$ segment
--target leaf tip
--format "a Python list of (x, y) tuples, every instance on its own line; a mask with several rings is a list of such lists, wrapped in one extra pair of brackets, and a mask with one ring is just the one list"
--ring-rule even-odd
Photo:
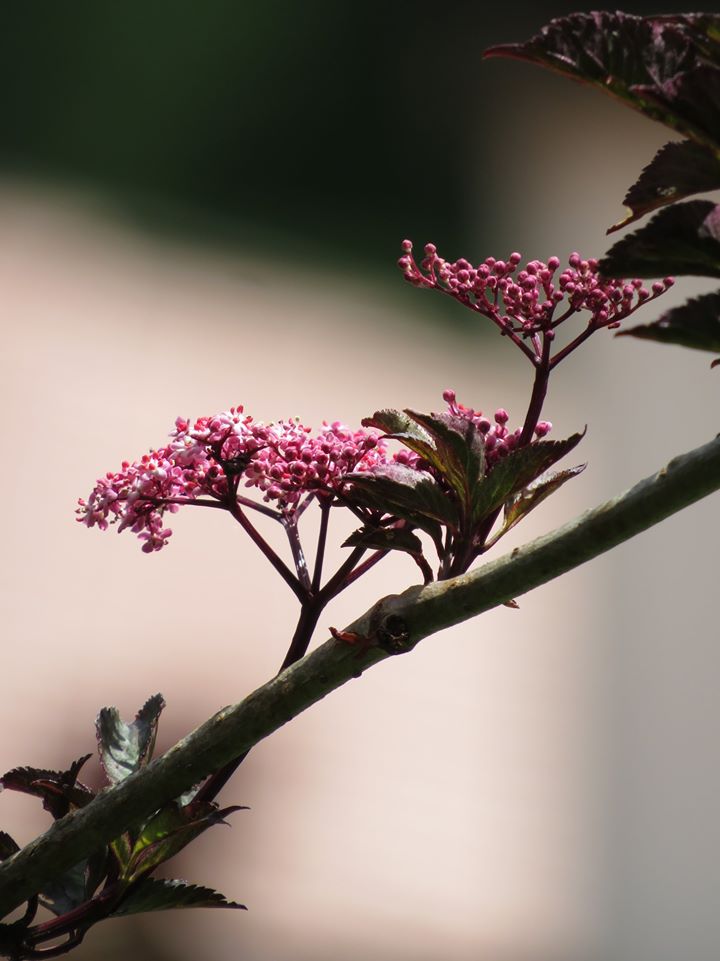
[(613, 233), (621, 229), (631, 223), (634, 218), (634, 211), (629, 207), (623, 208), (626, 212), (622, 219), (607, 228), (606, 235)]

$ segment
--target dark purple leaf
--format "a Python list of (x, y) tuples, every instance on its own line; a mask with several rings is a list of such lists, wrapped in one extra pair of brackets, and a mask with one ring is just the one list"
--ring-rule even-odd
[(643, 112), (656, 111), (661, 116), (655, 116), (674, 129), (715, 150), (720, 149), (720, 68), (703, 62), (658, 83), (634, 85), (631, 92), (645, 105)]
[(553, 20), (527, 42), (492, 47), (485, 53), (485, 57), (505, 57), (539, 64), (596, 87), (619, 98), (652, 118), (682, 130), (681, 118), (669, 116), (667, 107), (648, 103), (632, 89), (638, 86), (658, 86), (674, 77), (699, 65), (707, 43), (699, 22), (691, 30), (682, 18), (652, 19), (624, 13), (597, 12), (581, 13)]
[(475, 492), (473, 518), (475, 524), (479, 524), (501, 507), (512, 497), (526, 488), (559, 460), (576, 447), (585, 434), (577, 433), (563, 441), (540, 441), (512, 451), (495, 465)]
[(156, 694), (148, 700), (130, 725), (123, 722), (116, 708), (105, 708), (101, 710), (96, 723), (97, 736), (101, 761), (107, 777), (111, 784), (116, 784), (148, 763), (152, 755), (157, 731), (159, 716), (165, 705), (164, 700), (160, 694)]
[(398, 464), (379, 465), (371, 471), (358, 472), (348, 475), (349, 487), (347, 493), (349, 499), (383, 513), (395, 515), (432, 534), (436, 533), (438, 523), (456, 527), (458, 521), (457, 508), (449, 496), (443, 492), (430, 474)]
[(44, 809), (50, 812), (56, 820), (66, 815), (71, 807), (83, 807), (96, 796), (90, 789), (76, 780), (78, 772), (92, 755), (88, 754), (77, 760), (65, 771), (57, 771), (27, 767), (16, 768), (8, 772), (0, 778), (0, 786), (5, 789), (17, 791), (41, 798)]
[(356, 531), (343, 543), (342, 547), (353, 547), (360, 546), (376, 550), (399, 550), (415, 555), (422, 555), (422, 543), (418, 537), (405, 527), (380, 527), (376, 528), (365, 527)]
[(674, 344), (696, 349), (720, 353), (720, 290), (690, 300), (684, 304), (668, 311), (653, 323), (622, 331), (617, 336), (630, 336), (665, 343)]
[(644, 227), (616, 243), (600, 262), (600, 272), (607, 277), (662, 277), (669, 275), (720, 276), (720, 208), (711, 202), (698, 200), (675, 205), (660, 212)]
[(3, 831), (0, 831), (0, 861), (3, 861), (15, 854), (20, 850), (19, 846), (10, 835)]
[[(431, 456), (427, 457), (433, 467), (455, 492), (462, 504), (469, 505), (471, 492), (485, 473), (485, 456), (483, 436), (472, 421), (464, 417), (447, 412), (436, 414), (423, 414), (408, 409), (406, 413), (425, 429), (433, 437), (435, 449)], [(406, 441), (406, 445), (414, 449), (411, 443)]]
[(484, 472), (484, 445), (482, 436), (473, 423), (466, 418), (447, 412), (436, 414), (424, 414), (413, 411), (381, 410), (362, 422), (364, 426), (371, 426), (384, 431), (386, 436), (398, 440), (421, 457), (441, 476), (456, 493), (462, 504), (469, 500), (469, 492), (475, 485)]
[(362, 426), (371, 427), (381, 431), (386, 435), (402, 441), (410, 440), (427, 446), (432, 449), (432, 442), (429, 434), (414, 420), (406, 412), (393, 409), (385, 409), (375, 412), (371, 417), (362, 419)]
[(192, 885), (180, 880), (143, 878), (133, 887), (128, 895), (110, 916), (120, 916), (179, 908), (209, 907), (216, 908), (230, 908), (246, 910), (246, 906), (226, 899), (221, 893), (208, 888)]
[(624, 204), (629, 210), (627, 216), (609, 229), (608, 233), (624, 227), (650, 212), (691, 195), (720, 188), (720, 160), (714, 151), (691, 140), (679, 142), (670, 142), (660, 149), (649, 165), (645, 167), (639, 179), (629, 190), (624, 199)]

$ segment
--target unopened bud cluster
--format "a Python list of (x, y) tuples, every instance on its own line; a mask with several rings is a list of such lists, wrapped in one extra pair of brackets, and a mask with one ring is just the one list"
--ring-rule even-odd
[(414, 259), (412, 242), (406, 239), (402, 245), (403, 253), (398, 262), (407, 281), (416, 286), (440, 290), (520, 336), (528, 336), (541, 331), (549, 331), (572, 314), (582, 310), (591, 313), (591, 323), (596, 327), (615, 327), (644, 303), (664, 293), (675, 282), (669, 277), (656, 282), (648, 289), (640, 279), (626, 280), (602, 278), (598, 272), (598, 260), (584, 259), (576, 252), (570, 255), (567, 267), (561, 269), (559, 259), (553, 256), (546, 262), (534, 259), (521, 268), (522, 255), (514, 251), (505, 261), (489, 257), (480, 265), (474, 266), (464, 258), (451, 263), (440, 257), (434, 244), (428, 243), (424, 249), (424, 257), (419, 266)]
[[(480, 411), (476, 411), (457, 402), (455, 391), (447, 389), (443, 394), (443, 399), (447, 402), (450, 413), (460, 416), (473, 422), (483, 436), (487, 468), (490, 469), (503, 457), (518, 446), (522, 430), (518, 428), (511, 430), (507, 427), (509, 416), (505, 408), (500, 408), (494, 412), (492, 421)], [(538, 440), (546, 436), (552, 429), (551, 423), (547, 421), (539, 421), (535, 428), (534, 435)]]

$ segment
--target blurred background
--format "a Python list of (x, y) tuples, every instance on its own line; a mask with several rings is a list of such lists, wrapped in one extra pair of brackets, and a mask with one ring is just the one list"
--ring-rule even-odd
[[(62, 766), (94, 748), (92, 723), (99, 707), (115, 703), (128, 719), (155, 690), (168, 699), (159, 745), (164, 749), (223, 705), (238, 700), (275, 673), (296, 617), (292, 597), (223, 514), (181, 511), (169, 549), (146, 557), (133, 537), (87, 531), (74, 522), (73, 507), (102, 473), (163, 443), (177, 415), (196, 417), (241, 403), (260, 420), (301, 414), (305, 424), (337, 419), (353, 424), (380, 406), (437, 409), (446, 386), (476, 409), (505, 406), (520, 424), (531, 380), (526, 362), (455, 303), (405, 286), (395, 264), (402, 238), (433, 242), (449, 257), (601, 255), (627, 189), (668, 134), (596, 93), (525, 65), (479, 59), (486, 45), (524, 39), (574, 4), (389, 3), (176, 1), (113, 4), (6, 4), (0, 15), (0, 265), (5, 439), (2, 620), (5, 634), (0, 766)], [(111, 922), (92, 931), (75, 958), (272, 961), (372, 957), (380, 961), (605, 961), (717, 961), (720, 944), (716, 682), (717, 501), (713, 498), (519, 602), (425, 641), (411, 657), (387, 662), (326, 700), (255, 749), (221, 797), (252, 807), (202, 838), (170, 866), (172, 874), (212, 886), (250, 906), (248, 913), (197, 911)], [(716, 432), (717, 379), (706, 355), (599, 336), (557, 373), (545, 408), (557, 438), (589, 424), (581, 455), (589, 469), (520, 528), (518, 543), (615, 494)], [(341, 598), (322, 621), (319, 637), (417, 579), (413, 564), (393, 557)], [(45, 828), (48, 819), (31, 798), (1, 796), (0, 824), (22, 844)], [(625, 4), (629, 13), (672, 12), (671, 4)], [(675, 301), (706, 286), (682, 281)]]

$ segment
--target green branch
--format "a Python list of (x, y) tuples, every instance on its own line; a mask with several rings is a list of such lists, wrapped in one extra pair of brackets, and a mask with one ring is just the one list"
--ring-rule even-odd
[(99, 796), (91, 805), (54, 823), (47, 832), (0, 865), (0, 917), (4, 917), (38, 891), (43, 885), (117, 836), (129, 824), (147, 815), (252, 747), (326, 695), (393, 653), (411, 650), (424, 637), (516, 598), (614, 547), (720, 488), (720, 438), (674, 459), (667, 467), (636, 485), (630, 491), (586, 513), (560, 529), (468, 574), (385, 598), (347, 629), (368, 639), (356, 645), (332, 639), (231, 708), (225, 708), (144, 769)]

